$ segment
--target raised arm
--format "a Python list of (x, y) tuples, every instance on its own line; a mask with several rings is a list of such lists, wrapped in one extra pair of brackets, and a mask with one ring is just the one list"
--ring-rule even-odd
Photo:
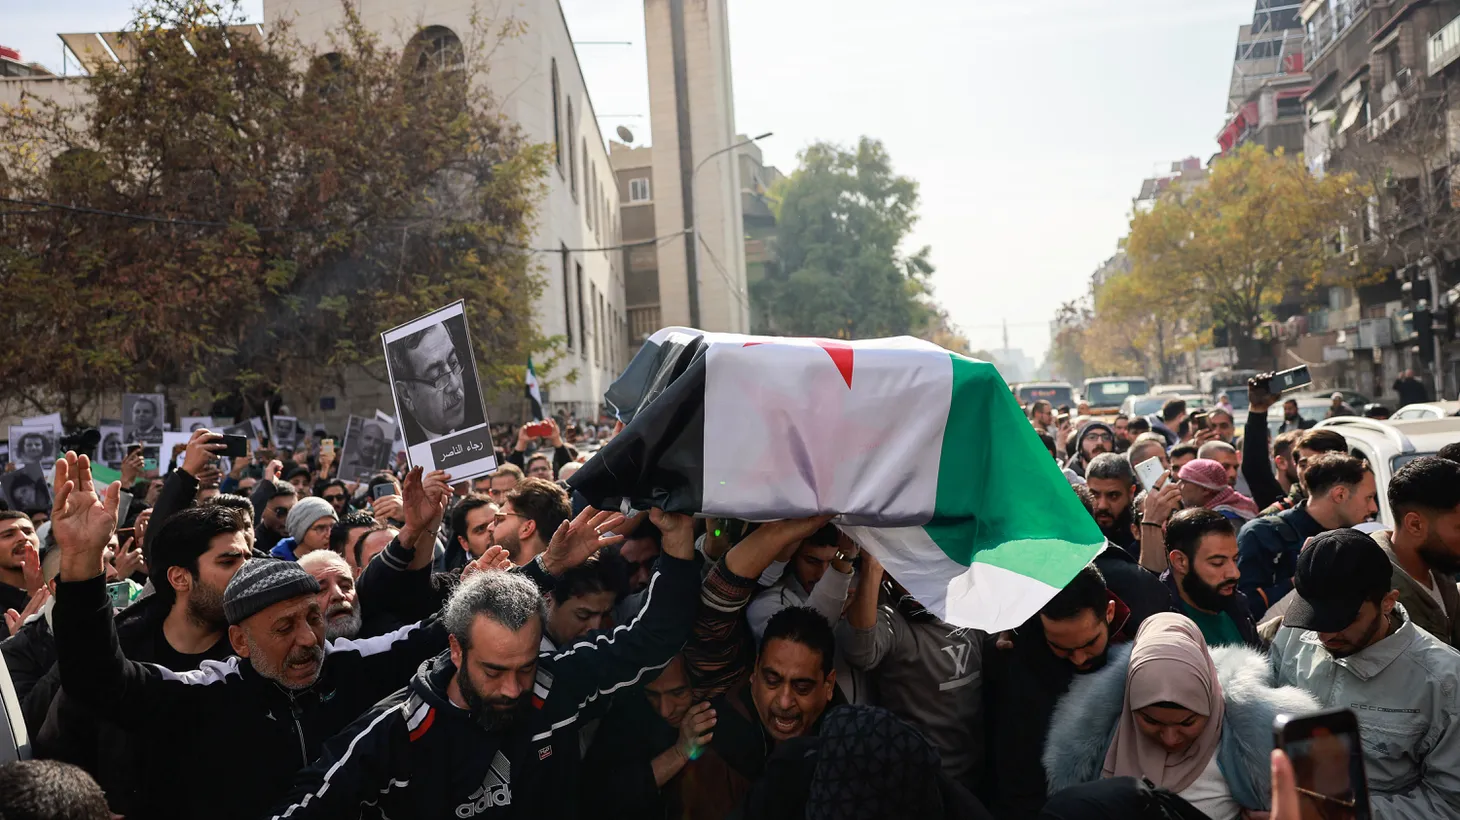
[[(56, 463), (52, 531), (61, 554), (61, 567), (52, 619), (61, 684), (71, 698), (131, 729), (155, 724), (160, 710), (184, 696), (180, 677), (157, 667), (126, 660), (118, 645), (103, 565), (103, 552), (115, 528), (120, 486), (115, 483), (99, 494), (92, 478), (88, 456), (70, 453)], [(208, 664), (200, 675), (221, 674), (222, 664)]]
[(783, 552), (827, 523), (830, 517), (814, 518), (767, 523), (759, 527), (730, 549), (703, 581), (698, 609), (691, 637), (683, 650), (689, 676), (696, 686), (696, 699), (708, 699), (730, 688), (745, 670), (744, 650), (749, 640), (741, 614), (757, 590), (757, 579)]
[(1249, 415), (1244, 427), (1241, 471), (1247, 481), (1252, 497), (1260, 510), (1282, 498), (1284, 493), (1273, 471), (1270, 459), (1267, 414), (1275, 399), (1271, 393), (1255, 385), (1249, 385)]
[(863, 576), (847, 614), (847, 619), (851, 629), (843, 642), (846, 660), (855, 667), (866, 670), (875, 669), (894, 645), (895, 631), (892, 612), (886, 607), (879, 607), (880, 591), (885, 570), (869, 552), (863, 555)]
[(679, 652), (690, 632), (700, 587), (700, 575), (694, 556), (694, 526), (691, 517), (653, 510), (650, 518), (663, 534), (662, 549), (641, 610), (630, 621), (611, 630), (591, 633), (552, 655), (556, 686), (568, 686), (582, 708), (602, 696), (642, 680), (645, 675), (664, 666)]

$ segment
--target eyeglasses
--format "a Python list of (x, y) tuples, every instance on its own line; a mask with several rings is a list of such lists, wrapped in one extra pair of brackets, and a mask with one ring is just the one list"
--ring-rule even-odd
[(277, 517), (286, 517), (290, 511), (291, 507), (283, 506), (278, 506), (273, 508), (273, 514)]
[(445, 371), (433, 378), (424, 379), (420, 378), (400, 377), (396, 380), (430, 385), (437, 390), (445, 390), (454, 378), (462, 373), (463, 365), (454, 353), (447, 362)]
[(509, 517), (522, 517), (518, 514), (514, 513), (506, 513), (498, 512), (494, 517), (494, 524), (499, 524), (504, 522)]
[(347, 496), (340, 494), (327, 494), (322, 497), (325, 500), (332, 503), (337, 502), (341, 502), (345, 500)]
[(1110, 434), (1102, 432), (1095, 432), (1087, 435), (1086, 438), (1090, 440), (1097, 441), (1112, 442), (1113, 438)]

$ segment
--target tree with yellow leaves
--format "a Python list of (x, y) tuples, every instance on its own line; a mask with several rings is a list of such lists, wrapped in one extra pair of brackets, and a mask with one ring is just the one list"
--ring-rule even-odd
[[(1297, 158), (1249, 144), (1213, 164), (1206, 181), (1189, 189), (1178, 189), (1148, 211), (1135, 215), (1126, 248), (1132, 263), (1129, 285), (1149, 316), (1202, 316), (1204, 326), (1226, 325), (1242, 359), (1249, 362), (1258, 356), (1253, 332), (1290, 285), (1311, 288), (1321, 283), (1332, 258), (1332, 243), (1341, 226), (1362, 211), (1363, 191), (1347, 174), (1314, 178)], [(1175, 342), (1190, 346), (1190, 335)]]

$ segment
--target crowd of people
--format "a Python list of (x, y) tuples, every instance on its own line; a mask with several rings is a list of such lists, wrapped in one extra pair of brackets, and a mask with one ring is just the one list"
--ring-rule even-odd
[[(1266, 416), (1276, 399), (1255, 387), (1243, 430), (1220, 408), (1195, 425), (1179, 399), (1151, 417), (1082, 418), (1035, 401), (1025, 413), (1106, 540), (1105, 548), (1026, 623), (997, 635), (957, 627), (936, 617), (829, 518), (752, 523), (653, 511), (631, 514), (588, 507), (566, 481), (583, 459), (569, 436), (500, 430), (501, 468), (469, 483), (418, 469), (387, 470), (359, 484), (334, 479), (328, 453), (266, 451), (220, 470), (213, 432), (195, 430), (178, 467), (151, 478), (130, 457), (117, 484), (95, 480), (88, 458), (70, 453), (56, 463), (49, 514), (0, 511), (0, 605), (8, 609), (3, 654), (36, 760), (0, 768), (0, 783), (45, 780), (52, 794), (0, 786), (0, 817), (13, 799), (90, 807), (65, 817), (386, 818), (436, 817), (901, 818), (1267, 817), (1291, 820), (1290, 767), (1272, 758), (1274, 717), (1343, 706), (1358, 713), (1375, 818), (1460, 817), (1460, 443), (1403, 465), (1386, 488), (1393, 526), (1357, 530), (1377, 513), (1374, 473), (1332, 429), (1303, 426), (1293, 410), (1271, 442)], [(1156, 459), (1162, 476), (1145, 491), (1135, 468)]]

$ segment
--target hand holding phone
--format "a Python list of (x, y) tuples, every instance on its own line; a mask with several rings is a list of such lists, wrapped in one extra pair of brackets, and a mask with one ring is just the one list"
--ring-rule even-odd
[(1155, 490), (1157, 482), (1166, 471), (1159, 458), (1154, 456), (1141, 462), (1135, 466), (1135, 472), (1144, 490), (1149, 493)]
[(1370, 820), (1369, 797), (1358, 723), (1353, 711), (1346, 709), (1332, 709), (1295, 716), (1280, 715), (1274, 722), (1275, 745), (1291, 760), (1302, 818), (1337, 818), (1341, 820)]

